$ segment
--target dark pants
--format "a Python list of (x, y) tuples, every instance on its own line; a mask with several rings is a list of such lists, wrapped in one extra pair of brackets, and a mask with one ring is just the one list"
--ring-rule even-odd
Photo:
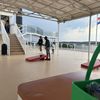
[(40, 51), (42, 51), (42, 45), (39, 45)]
[(6, 31), (9, 35), (10, 32), (10, 28), (9, 25), (7, 26), (5, 26)]

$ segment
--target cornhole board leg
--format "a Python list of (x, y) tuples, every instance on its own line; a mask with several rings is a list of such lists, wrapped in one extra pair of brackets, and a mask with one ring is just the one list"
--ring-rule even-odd
[(17, 100), (22, 100), (22, 99), (18, 94), (18, 96)]
[(30, 62), (42, 60), (45, 60), (47, 56), (43, 54), (40, 55), (31, 57), (26, 58), (25, 60)]
[[(100, 66), (100, 60), (98, 59), (97, 59), (94, 65), (93, 69), (99, 68)], [(89, 63), (90, 62), (86, 62), (86, 63), (81, 64), (81, 68), (85, 68), (88, 69)]]

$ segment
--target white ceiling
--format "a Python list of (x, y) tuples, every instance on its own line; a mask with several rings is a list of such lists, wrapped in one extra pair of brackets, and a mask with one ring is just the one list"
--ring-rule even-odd
[(1, 11), (5, 11), (9, 12), (18, 13), (19, 9), (22, 8), (32, 11), (35, 16), (40, 16), (44, 18), (46, 17), (47, 18), (52, 18), (56, 19), (61, 22), (64, 21), (75, 19), (91, 15), (95, 14), (100, 13), (100, 0), (0, 0), (0, 9)]

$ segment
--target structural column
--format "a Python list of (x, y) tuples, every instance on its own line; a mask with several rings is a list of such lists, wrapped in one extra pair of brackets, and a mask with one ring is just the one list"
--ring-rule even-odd
[(90, 14), (89, 21), (89, 35), (88, 44), (89, 42), (88, 47), (88, 63), (90, 60), (90, 49), (91, 41), (90, 43), (91, 33), (91, 16)]
[[(22, 16), (16, 16), (16, 22), (18, 26), (21, 26), (22, 24)], [(20, 9), (19, 12), (20, 14), (22, 11), (22, 9)]]
[(97, 13), (97, 17), (96, 21), (97, 19), (96, 28), (96, 42), (95, 43), (97, 47), (97, 39), (98, 27), (98, 15)]
[(60, 24), (58, 21), (58, 29), (57, 40), (57, 53), (58, 55), (59, 45), (59, 32), (60, 26), (59, 28)]

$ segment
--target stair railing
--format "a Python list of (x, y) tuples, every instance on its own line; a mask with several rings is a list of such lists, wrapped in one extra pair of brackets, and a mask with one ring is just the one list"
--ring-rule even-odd
[(9, 56), (10, 54), (10, 40), (8, 35), (5, 29), (3, 22), (1, 20), (1, 34), (3, 42), (3, 43), (7, 45), (7, 52)]
[(26, 41), (24, 37), (23, 37), (21, 32), (17, 25), (18, 24), (14, 24), (14, 30), (15, 34), (17, 37), (23, 49), (25, 54), (26, 54)]

